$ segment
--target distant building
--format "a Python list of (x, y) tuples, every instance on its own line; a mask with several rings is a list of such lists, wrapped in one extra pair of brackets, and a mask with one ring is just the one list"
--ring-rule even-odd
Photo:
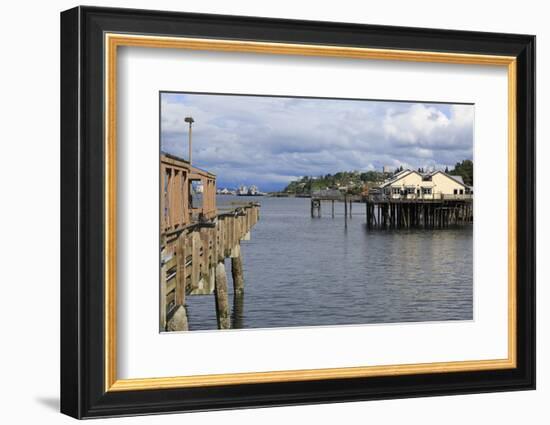
[(340, 198), (341, 196), (341, 191), (337, 189), (321, 189), (323, 190), (318, 190), (313, 192), (312, 195), (314, 197), (318, 197), (331, 198), (329, 197)]
[(374, 195), (378, 195), (381, 193), (380, 188), (380, 183), (374, 182), (365, 182), (362, 189), (361, 195), (363, 196)]
[(259, 192), (257, 186), (253, 185), (251, 185), (249, 189), (248, 194), (252, 196), (256, 196)]
[(239, 196), (263, 196), (267, 194), (265, 193), (260, 191), (257, 186), (253, 185), (249, 187), (245, 186), (246, 185), (241, 185), (237, 191), (236, 194)]
[(448, 174), (442, 171), (438, 171), (422, 174), (414, 170), (406, 169), (396, 174), (379, 186), (380, 194), (393, 199), (440, 199), (471, 198), (473, 194), (473, 188), (464, 184), (462, 177)]

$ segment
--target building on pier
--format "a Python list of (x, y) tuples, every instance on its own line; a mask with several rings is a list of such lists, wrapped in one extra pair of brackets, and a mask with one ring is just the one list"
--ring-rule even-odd
[(437, 171), (430, 173), (422, 174), (414, 170), (406, 169), (396, 174), (379, 186), (377, 190), (371, 190), (371, 192), (388, 199), (424, 199), (429, 200), (434, 199), (467, 199), (473, 197), (473, 188), (464, 183), (461, 176), (451, 175), (441, 171)]

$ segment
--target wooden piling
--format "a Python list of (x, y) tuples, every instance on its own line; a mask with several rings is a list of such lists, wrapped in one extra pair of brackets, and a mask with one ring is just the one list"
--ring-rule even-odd
[(310, 204), (311, 206), (311, 216), (313, 219), (316, 215), (319, 219), (321, 216), (321, 201), (322, 200), (318, 199), (311, 198)]
[(347, 223), (348, 217), (347, 219), (348, 211), (347, 200), (347, 196), (344, 196), (344, 206), (345, 210), (344, 212), (345, 224), (346, 229), (347, 227)]
[(234, 291), (235, 295), (242, 295), (244, 292), (244, 276), (243, 271), (241, 251), (240, 244), (238, 244), (234, 247), (231, 259), (231, 267), (233, 283)]
[(227, 279), (224, 262), (220, 262), (216, 265), (215, 272), (215, 286), (216, 306), (217, 320), (219, 329), (230, 329), (230, 315), (228, 299)]
[(332, 200), (332, 218), (335, 218), (335, 202), (336, 201)]
[(243, 321), (244, 305), (244, 294), (234, 294), (233, 301), (233, 311), (231, 317), (231, 327), (234, 329), (240, 329), (244, 327)]
[(179, 331), (188, 331), (189, 329), (187, 314), (186, 308), (184, 305), (180, 305), (176, 310), (171, 318), (167, 324), (166, 330), (170, 332)]

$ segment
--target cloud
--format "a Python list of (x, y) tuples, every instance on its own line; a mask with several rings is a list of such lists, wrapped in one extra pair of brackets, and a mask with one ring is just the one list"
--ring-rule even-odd
[(291, 180), (302, 175), (317, 175), (346, 170), (360, 170), (381, 169), (383, 165), (444, 168), (464, 159), (472, 159), (473, 143), (473, 123), (474, 107), (470, 105), (458, 105), (373, 101), (337, 100), (247, 96), (211, 95), (163, 93), (161, 101), (161, 150), (186, 158), (188, 146), (188, 125), (183, 118), (192, 115), (195, 121), (193, 128), (193, 164), (218, 174), (218, 187), (256, 184), (263, 190), (279, 190)]

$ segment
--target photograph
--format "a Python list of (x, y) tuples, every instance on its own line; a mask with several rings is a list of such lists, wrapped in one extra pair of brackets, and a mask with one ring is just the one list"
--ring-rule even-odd
[(428, 100), (352, 99), (166, 91), (159, 92), (159, 179), (160, 183), (159, 332), (198, 331), (456, 321), (474, 320), (473, 296), (474, 150), (474, 104), (432, 102)]
[[(354, 402), (370, 401), (368, 416), (388, 422), (388, 407), (416, 398), (417, 416), (426, 422), (425, 397), (474, 403), (455, 412), (497, 411), (517, 422), (513, 410), (539, 412), (532, 403), (521, 407), (504, 392), (536, 389), (537, 341), (536, 264), (537, 253), (536, 188), (536, 33), (545, 25), (518, 25), (518, 10), (500, 11), (498, 22), (464, 7), (432, 19), (393, 6), (385, 17), (337, 6), (338, 13), (323, 14), (293, 2), (289, 9), (259, 17), (254, 10), (225, 9), (163, 10), (78, 6), (65, 10), (50, 32), (61, 60), (56, 84), (39, 84), (44, 90), (60, 87), (60, 119), (48, 119), (60, 133), (60, 149), (51, 149), (40, 135), (40, 166), (56, 170), (61, 196), (60, 249), (60, 291), (48, 291), (59, 314), (58, 324), (43, 328), (59, 330), (59, 353), (52, 351), (57, 368), (45, 367), (59, 389), (59, 411), (77, 419), (134, 416), (274, 407), (340, 403), (339, 417), (346, 417)], [(27, 196), (40, 167), (29, 167), (29, 184), (11, 186)], [(389, 409), (400, 415), (392, 422), (411, 421), (410, 409)], [(545, 395), (533, 390), (526, 399), (538, 403)], [(436, 406), (431, 416), (441, 418), (449, 406)], [(12, 223), (29, 223), (17, 208)], [(462, 424), (472, 419), (460, 414), (452, 417)], [(28, 99), (12, 84), (20, 103)], [(314, 405), (303, 418), (315, 417)], [(35, 124), (44, 134), (49, 127)]]

